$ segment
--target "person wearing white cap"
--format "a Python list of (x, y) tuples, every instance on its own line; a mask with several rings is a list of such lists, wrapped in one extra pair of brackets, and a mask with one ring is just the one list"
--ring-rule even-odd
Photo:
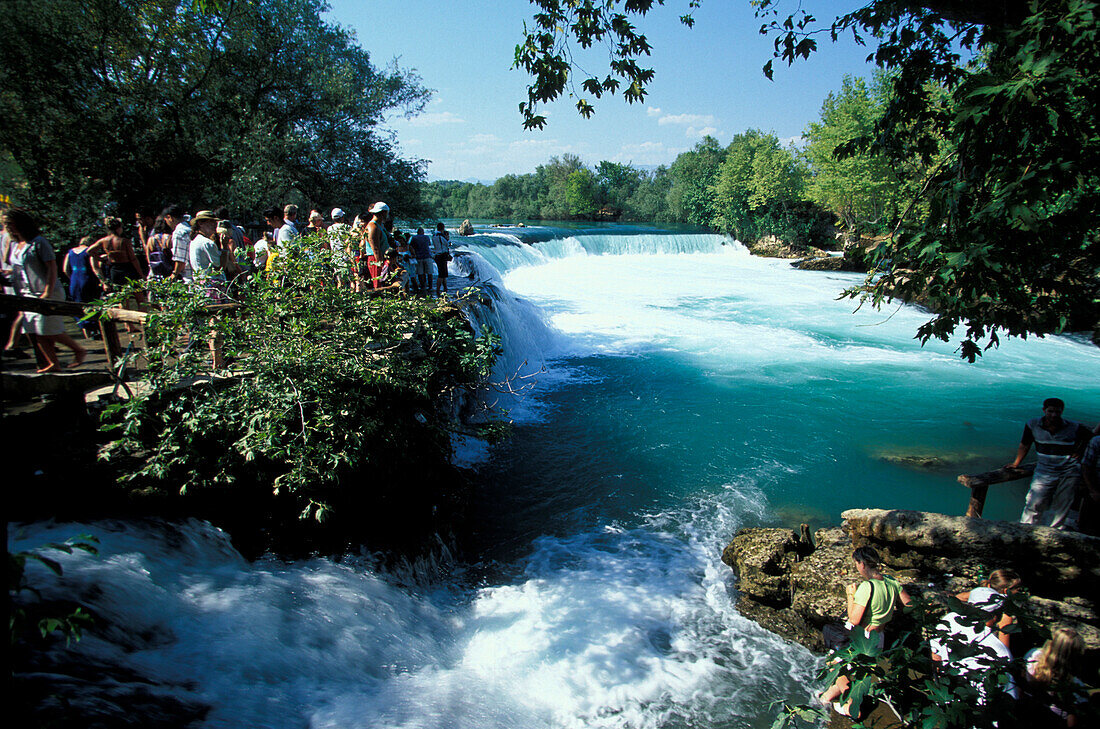
[(370, 249), (366, 259), (365, 270), (361, 268), (360, 276), (368, 281), (368, 288), (378, 288), (381, 268), (385, 261), (385, 252), (389, 247), (389, 240), (385, 227), (386, 220), (390, 211), (389, 206), (383, 202), (377, 202), (369, 210), (373, 217), (367, 225), (366, 241)]
[(345, 221), (346, 214), (342, 209), (337, 207), (332, 209), (330, 216), (332, 222), (328, 229), (331, 233), (337, 233), (344, 230), (348, 227)]
[(351, 249), (351, 236), (348, 235), (349, 227), (345, 222), (345, 212), (339, 207), (332, 209), (330, 215), (332, 222), (327, 228), (331, 253), (336, 272), (335, 280), (338, 288), (352, 285), (353, 276), (348, 275), (353, 269), (354, 253)]

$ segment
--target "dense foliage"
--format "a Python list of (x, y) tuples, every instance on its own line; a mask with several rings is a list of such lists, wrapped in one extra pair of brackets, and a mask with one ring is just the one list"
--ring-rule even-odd
[(846, 146), (853, 140), (871, 137), (889, 99), (889, 77), (879, 73), (871, 86), (861, 79), (846, 76), (839, 91), (828, 95), (823, 104), (820, 120), (809, 124), (804, 134), (806, 141), (803, 153), (813, 172), (807, 181), (807, 198), (837, 215), (846, 230), (862, 233), (879, 234), (891, 232), (915, 193), (914, 187), (924, 168), (918, 161), (891, 161), (880, 150), (866, 150), (838, 155), (837, 150)]
[(377, 68), (350, 32), (323, 19), (324, 0), (229, 0), (201, 3), (190, 0), (7, 0), (0, 4), (0, 22), (7, 31), (0, 47), (0, 101), (5, 119), (0, 128), (0, 177), (15, 200), (67, 234), (114, 203), (126, 214), (140, 206), (178, 202), (192, 209), (223, 204), (240, 211), (259, 210), (271, 203), (334, 203), (357, 210), (382, 197), (405, 214), (418, 213), (418, 183), (423, 177), (422, 162), (399, 158), (394, 137), (383, 127), (387, 114), (420, 111), (429, 96), (416, 76), (395, 67)]
[[(457, 305), (401, 296), (375, 296), (332, 285), (333, 266), (313, 245), (282, 252), (268, 276), (232, 284), (229, 296), (240, 308), (208, 316), (209, 300), (201, 289), (163, 281), (142, 284), (163, 307), (149, 315), (146, 330), (148, 365), (132, 399), (109, 409), (106, 426), (117, 439), (104, 450), (104, 458), (118, 458), (129, 484), (156, 491), (185, 494), (237, 491), (278, 502), (303, 518), (356, 517), (355, 513), (339, 514), (368, 506), (379, 517), (382, 502), (412, 498), (430, 510), (432, 489), (409, 490), (409, 483), (440, 482), (441, 474), (450, 473), (451, 435), (462, 426), (457, 417), (460, 408), (474, 404), (466, 395), (484, 387), (499, 347), (493, 334), (475, 337)], [(214, 336), (222, 339), (226, 361), (224, 369), (213, 370), (207, 344)]]
[[(885, 276), (871, 280), (856, 295), (868, 297), (877, 304), (892, 297), (925, 300), (937, 315), (917, 331), (920, 338), (950, 339), (960, 324), (966, 328), (961, 353), (971, 360), (998, 341), (999, 333), (1018, 336), (1085, 329), (1100, 330), (1100, 110), (1095, 89), (1100, 79), (1100, 5), (1089, 0), (1049, 0), (1034, 3), (1030, 12), (1018, 25), (963, 28), (962, 42), (983, 48), (982, 63), (964, 73), (949, 65), (951, 42), (929, 43), (925, 55), (916, 58), (903, 52), (899, 37), (884, 63), (896, 68), (892, 101), (875, 129), (887, 154), (898, 159), (918, 156), (934, 164), (915, 200), (926, 212), (904, 215), (894, 236), (878, 252), (879, 261), (891, 263)], [(935, 82), (951, 93), (945, 105), (926, 91), (919, 95), (907, 89), (928, 89)]]

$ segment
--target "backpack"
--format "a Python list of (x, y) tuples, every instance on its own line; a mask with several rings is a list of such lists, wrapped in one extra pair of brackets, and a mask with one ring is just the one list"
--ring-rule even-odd
[(165, 249), (161, 241), (158, 240), (154, 242), (153, 250), (149, 252), (148, 259), (151, 271), (155, 276), (166, 277), (172, 275), (174, 266), (170, 252)]

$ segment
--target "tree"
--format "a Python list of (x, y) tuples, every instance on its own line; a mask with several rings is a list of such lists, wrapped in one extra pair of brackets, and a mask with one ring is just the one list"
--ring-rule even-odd
[(381, 196), (403, 211), (417, 208), (422, 163), (397, 157), (394, 137), (381, 126), (389, 112), (417, 113), (429, 97), (416, 76), (393, 67), (377, 69), (349, 32), (322, 19), (323, 0), (231, 0), (203, 5), (185, 0), (10, 0), (0, 5), (0, 20), (9, 31), (0, 49), (0, 104), (5, 110), (0, 132), (0, 149), (11, 154), (27, 184), (24, 202), (53, 224), (72, 230), (103, 214), (103, 205), (111, 201), (124, 210), (172, 201), (192, 205), (225, 203), (244, 211), (279, 201), (294, 188), (311, 201), (361, 205)]
[[(951, 147), (923, 182), (927, 218), (904, 215), (894, 236), (878, 251), (878, 259), (892, 262), (886, 274), (852, 293), (877, 304), (894, 297), (927, 301), (937, 315), (917, 331), (920, 338), (950, 339), (960, 325), (966, 327), (960, 353), (971, 361), (999, 341), (999, 333), (1018, 336), (1100, 328), (1100, 118), (1094, 87), (1100, 79), (1100, 47), (1096, 3), (1089, 0), (1052, 0), (1035, 4), (1035, 11), (1014, 28), (985, 28), (982, 63), (953, 82), (949, 104), (917, 107), (911, 99), (894, 102), (888, 111), (924, 121), (903, 127), (886, 117), (878, 128), (893, 156), (918, 153), (929, 163), (935, 159), (932, 151), (945, 138)], [(893, 87), (922, 78), (920, 69), (906, 68)]]
[(590, 217), (597, 209), (595, 198), (597, 191), (596, 177), (587, 169), (579, 169), (569, 174), (566, 186), (566, 197), (570, 216), (583, 218)]
[(679, 155), (669, 168), (671, 183), (668, 193), (668, 204), (675, 219), (702, 225), (711, 225), (716, 215), (714, 194), (713, 190), (721, 164), (725, 158), (726, 152), (715, 138), (707, 135), (690, 150)]
[(773, 234), (792, 242), (790, 214), (798, 209), (805, 183), (806, 171), (791, 152), (781, 147), (776, 136), (751, 129), (736, 136), (727, 148), (713, 188), (714, 212), (713, 224), (720, 229), (728, 231), (740, 240), (750, 242), (768, 234)]
[(836, 151), (852, 140), (872, 136), (885, 104), (889, 80), (879, 73), (871, 89), (862, 79), (845, 76), (839, 93), (828, 95), (822, 106), (820, 121), (810, 123), (803, 135), (808, 140), (802, 154), (810, 165), (812, 174), (807, 186), (807, 198), (835, 213), (849, 230), (867, 229), (871, 232), (880, 233), (893, 228), (906, 203), (915, 194), (910, 183), (921, 171), (891, 163), (881, 151), (867, 150), (845, 154)]
[(602, 160), (596, 167), (595, 172), (598, 189), (598, 204), (609, 206), (621, 212), (625, 210), (629, 198), (634, 194), (645, 178), (644, 172), (628, 164), (615, 163)]
[[(777, 0), (754, 0), (758, 16), (767, 19), (760, 31), (774, 35), (774, 58), (791, 63), (815, 52), (818, 34), (852, 34), (859, 42), (878, 41), (868, 58), (891, 73), (891, 94), (872, 134), (846, 144), (844, 151), (873, 150), (894, 163), (917, 160), (929, 170), (900, 215), (896, 230), (875, 253), (878, 269), (886, 271), (850, 294), (879, 305), (893, 298), (924, 301), (934, 309), (934, 317), (918, 329), (917, 338), (950, 340), (962, 325), (960, 353), (971, 361), (999, 341), (999, 334), (1024, 337), (1092, 327), (1100, 343), (1100, 241), (1097, 158), (1100, 147), (1095, 89), (1100, 81), (1096, 0), (876, 0), (823, 26), (803, 8), (781, 20)], [(533, 75), (527, 101), (519, 106), (527, 128), (546, 124), (536, 105), (559, 97), (570, 84), (571, 44), (610, 43), (610, 74), (602, 81), (591, 75), (581, 85), (594, 98), (619, 91), (620, 79), (630, 81), (623, 94), (628, 102), (641, 101), (654, 72), (637, 64), (651, 49), (629, 20), (652, 9), (653, 0), (580, 1), (533, 0), (540, 8), (516, 53), (516, 65)], [(576, 105), (586, 117), (594, 110), (583, 96)], [(963, 53), (982, 59), (978, 65), (961, 61)], [(689, 12), (698, 0), (686, 0)], [(771, 77), (771, 59), (763, 69)], [(690, 13), (680, 20), (691, 26)]]

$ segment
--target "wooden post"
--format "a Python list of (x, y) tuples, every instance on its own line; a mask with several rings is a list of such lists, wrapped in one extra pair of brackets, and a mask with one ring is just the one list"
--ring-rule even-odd
[(983, 513), (985, 501), (988, 490), (988, 484), (982, 484), (971, 488), (971, 496), (966, 514), (967, 517), (977, 518), (981, 518)]
[(212, 365), (215, 370), (219, 370), (223, 369), (225, 365), (224, 358), (224, 334), (219, 330), (216, 329), (211, 332), (210, 341), (210, 347), (212, 358)]
[(109, 368), (113, 371), (117, 365), (118, 360), (122, 357), (122, 350), (117, 327), (117, 322), (113, 319), (100, 319), (99, 324)]

